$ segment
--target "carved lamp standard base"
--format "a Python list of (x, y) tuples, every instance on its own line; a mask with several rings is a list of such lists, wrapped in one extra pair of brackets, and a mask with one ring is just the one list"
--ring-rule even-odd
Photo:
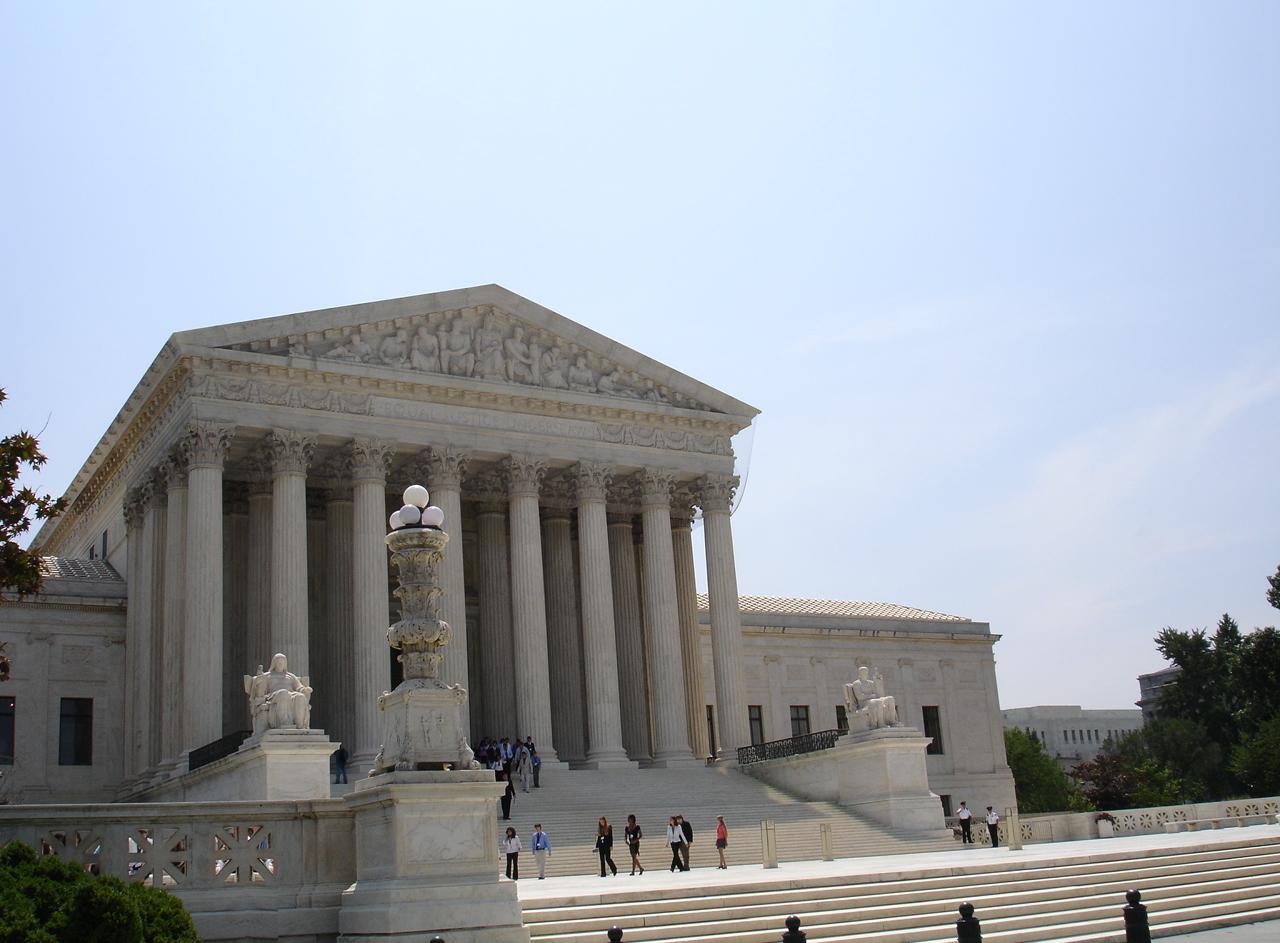
[(372, 776), (393, 770), (417, 770), (472, 769), (474, 763), (473, 754), (467, 742), (462, 713), (467, 702), (467, 692), (460, 686), (434, 682), (410, 686), (403, 684), (378, 699), (383, 727), (383, 745), (373, 764)]

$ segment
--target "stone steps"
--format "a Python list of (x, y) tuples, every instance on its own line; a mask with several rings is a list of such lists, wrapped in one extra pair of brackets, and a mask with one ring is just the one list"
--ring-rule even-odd
[[(787, 862), (821, 857), (820, 823), (831, 824), (833, 855), (838, 858), (958, 848), (947, 831), (924, 835), (896, 834), (830, 803), (802, 801), (732, 769), (695, 767), (686, 769), (605, 771), (555, 770), (543, 773), (541, 788), (524, 793), (517, 790), (510, 824), (516, 827), (527, 849), (534, 822), (542, 822), (553, 847), (547, 870), (549, 876), (597, 873), (599, 861), (594, 851), (595, 822), (602, 813), (614, 824), (614, 860), (623, 874), (630, 872), (630, 857), (622, 837), (627, 814), (635, 814), (642, 829), (641, 860), (646, 869), (667, 869), (672, 856), (665, 842), (666, 820), (673, 813), (683, 814), (696, 828), (690, 863), (693, 868), (714, 868), (719, 861), (714, 845), (715, 815), (724, 815), (730, 830), (728, 858), (735, 865), (761, 863), (760, 821), (773, 820), (779, 859)], [(526, 851), (521, 860), (524, 876), (536, 873), (531, 856)]]
[(524, 918), (534, 943), (604, 943), (608, 926), (622, 927), (626, 943), (663, 943), (676, 940), (697, 943), (769, 943), (778, 939), (788, 915), (799, 915), (809, 940), (825, 943), (954, 943), (957, 904), (968, 899), (976, 906), (985, 940), (1001, 943), (1105, 943), (1123, 940), (1124, 891), (1141, 888), (1155, 936), (1280, 916), (1280, 829), (1271, 828), (1255, 837), (1168, 848), (1121, 847), (1083, 855), (1064, 845), (1062, 858), (1046, 861), (1007, 858), (966, 863), (964, 854), (944, 856), (956, 862), (901, 875), (834, 877), (773, 881), (763, 872), (757, 883), (716, 884), (654, 892), (628, 886), (626, 891), (525, 901)]

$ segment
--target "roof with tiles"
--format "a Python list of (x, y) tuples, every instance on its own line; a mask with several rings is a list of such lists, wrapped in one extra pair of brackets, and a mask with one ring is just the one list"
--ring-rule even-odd
[(74, 580), (86, 580), (98, 582), (123, 582), (122, 578), (107, 561), (99, 559), (91, 560), (52, 556), (43, 556), (41, 560), (41, 572), (43, 577), (47, 579)]
[[(889, 603), (862, 601), (825, 600), (787, 597), (739, 596), (739, 606), (741, 613), (762, 614), (806, 615), (845, 618), (934, 621), (968, 623), (968, 618)], [(701, 592), (698, 597), (698, 609), (703, 612), (709, 608), (708, 595)]]

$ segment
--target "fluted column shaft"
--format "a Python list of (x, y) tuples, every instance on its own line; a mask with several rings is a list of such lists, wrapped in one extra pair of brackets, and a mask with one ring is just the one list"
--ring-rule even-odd
[(639, 590), (632, 518), (630, 514), (613, 513), (607, 515), (611, 582), (613, 605), (623, 745), (629, 757), (637, 762), (650, 760), (649, 715), (645, 677), (645, 665)]
[(547, 511), (542, 524), (544, 563), (544, 588), (547, 612), (548, 661), (555, 667), (557, 682), (551, 686), (551, 706), (553, 726), (559, 757), (572, 763), (585, 760), (585, 733), (583, 709), (581, 638), (574, 567), (571, 520), (568, 510)]
[(610, 475), (609, 467), (581, 462), (577, 468), (579, 544), (584, 666), (588, 739), (587, 764), (597, 768), (630, 765), (622, 746), (616, 644), (613, 621), (613, 606), (609, 559), (609, 540), (606, 515), (606, 490)]
[(512, 630), (518, 736), (532, 736), (544, 764), (557, 761), (552, 722), (546, 612), (539, 506), (539, 487), (546, 467), (544, 462), (527, 456), (512, 456), (507, 462), (510, 525)]
[(388, 584), (388, 558), (386, 546), (386, 472), (391, 450), (385, 443), (358, 438), (351, 447), (351, 471), (353, 483), (352, 530), (352, 563), (353, 663), (354, 669), (352, 743), (348, 747), (351, 770), (362, 771), (369, 769), (381, 743), (380, 718), (376, 699), (390, 689), (390, 657), (386, 634), (390, 622)]
[(144, 668), (148, 677), (149, 700), (145, 707), (149, 713), (149, 742), (147, 748), (147, 768), (154, 768), (164, 760), (162, 748), (162, 724), (164, 691), (161, 677), (165, 610), (164, 592), (166, 564), (166, 512), (165, 499), (167, 484), (161, 465), (152, 475), (153, 486), (151, 496), (147, 504), (143, 531), (150, 549), (148, 553), (151, 563), (150, 574), (150, 597), (151, 641)]
[(271, 653), (282, 652), (287, 656), (290, 670), (303, 678), (310, 675), (307, 579), (307, 537), (306, 472), (314, 445), (313, 438), (286, 430), (275, 430), (268, 436), (267, 447), (272, 464), (271, 627)]
[(243, 679), (248, 661), (246, 628), (247, 540), (247, 507), (242, 501), (231, 502), (224, 515), (223, 556), (224, 591), (223, 624), (223, 728), (225, 732), (251, 729), (252, 725), (247, 697), (244, 692)]
[(326, 680), (327, 690), (320, 693), (329, 704), (327, 730), (331, 739), (349, 746), (352, 733), (353, 680), (350, 668), (354, 658), (353, 575), (353, 504), (351, 496), (343, 490), (334, 489), (328, 493), (326, 505), (326, 527), (325, 582), (327, 625), (323, 643), (329, 668)]
[[(445, 650), (440, 676), (444, 681), (470, 687), (468, 648), (469, 628), (466, 615), (466, 595), (462, 525), (461, 481), (469, 461), (468, 453), (444, 448), (433, 448), (428, 458), (428, 475), (427, 484), (433, 504), (441, 508), (444, 514), (444, 528), (451, 538), (445, 548), (439, 569), (442, 591), (441, 616), (450, 626), (453, 636)], [(462, 712), (463, 723), (469, 728), (469, 712)]]
[(184, 646), (186, 609), (188, 481), (186, 455), (176, 449), (165, 464), (167, 495), (165, 527), (164, 612), (160, 664), (154, 682), (162, 693), (161, 732), (162, 763), (176, 763), (183, 748), (184, 678)]
[(695, 561), (692, 541), (691, 512), (687, 505), (682, 505), (672, 513), (672, 540), (680, 630), (681, 658), (686, 696), (686, 715), (691, 747), (697, 757), (707, 757), (710, 751), (706, 720), (701, 638), (698, 618)]
[(730, 516), (731, 500), (738, 483), (737, 477), (709, 476), (702, 481), (699, 498), (704, 514), (703, 519), (710, 609), (717, 726), (721, 759), (736, 760), (736, 749), (751, 743), (741, 668), (743, 659), (743, 644)]
[(676, 582), (672, 540), (670, 505), (671, 475), (647, 470), (642, 476), (642, 501), (644, 576), (644, 612), (649, 631), (649, 673), (655, 692), (653, 707), (654, 729), (654, 763), (665, 765), (694, 763), (688, 731)]
[(480, 648), (484, 679), (482, 690), (486, 735), (495, 737), (524, 735), (515, 729), (517, 718), (513, 679), (524, 667), (515, 663), (512, 640), (510, 583), (506, 526), (506, 509), (502, 504), (486, 503), (481, 506), (477, 515), (478, 537), (478, 579), (481, 631)]
[(124, 510), (125, 514), (127, 547), (127, 595), (125, 657), (126, 662), (124, 712), (123, 765), (126, 778), (133, 778), (148, 767), (147, 747), (150, 741), (150, 655), (152, 575), (144, 533), (149, 482), (131, 489), (126, 497)]
[(223, 542), (222, 483), (223, 463), (233, 435), (233, 427), (201, 422), (193, 424), (186, 441), (189, 454), (186, 544), (187, 570), (183, 652), (184, 670), (183, 750), (188, 752), (222, 737), (223, 601)]
[(247, 584), (246, 597), (247, 663), (244, 667), (246, 673), (254, 674), (259, 666), (268, 666), (273, 652), (271, 641), (272, 596), (271, 589), (272, 530), (272, 484), (268, 481), (250, 482), (248, 500), (248, 531), (246, 555)]

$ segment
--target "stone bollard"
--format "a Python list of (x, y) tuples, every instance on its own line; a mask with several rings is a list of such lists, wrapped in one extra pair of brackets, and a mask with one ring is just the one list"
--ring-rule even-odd
[(801, 922), (798, 917), (792, 915), (786, 919), (785, 924), (787, 929), (781, 936), (782, 943), (806, 943), (806, 934), (800, 930)]
[(615, 925), (607, 931), (607, 937), (610, 943), (620, 943), (623, 939), (623, 930), (619, 927)]
[(773, 820), (764, 820), (760, 822), (761, 834), (762, 867), (766, 869), (778, 868), (775, 826)]
[(981, 943), (982, 939), (979, 920), (974, 915), (974, 906), (967, 902), (959, 906), (960, 919), (956, 923), (957, 943)]
[(1152, 939), (1149, 924), (1149, 919), (1146, 905), (1140, 904), (1141, 894), (1137, 889), (1126, 891), (1127, 904), (1123, 909), (1126, 943), (1151, 943)]
[(819, 824), (822, 861), (830, 861), (834, 859), (831, 823), (824, 822)]

